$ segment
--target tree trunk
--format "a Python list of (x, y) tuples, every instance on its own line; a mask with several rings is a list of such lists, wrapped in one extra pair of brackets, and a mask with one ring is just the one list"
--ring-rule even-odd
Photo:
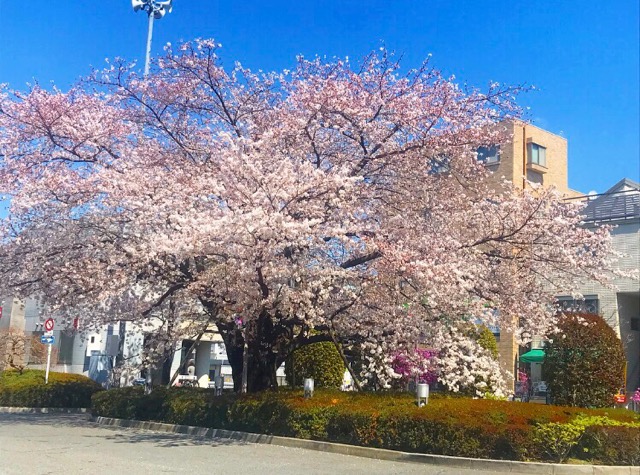
[(244, 334), (248, 340), (248, 374), (247, 378), (248, 392), (254, 392), (277, 388), (276, 371), (279, 363), (282, 359), (276, 347), (277, 342), (274, 333), (274, 328), (271, 316), (264, 312), (256, 320), (250, 321), (247, 328), (240, 330), (228, 324), (217, 325), (225, 344), (228, 359), (231, 366), (234, 384), (234, 391), (240, 392), (242, 387), (242, 380), (244, 345)]
[(161, 385), (169, 385), (172, 376), (171, 373), (171, 369), (174, 357), (175, 352), (175, 348), (172, 346), (165, 346), (164, 351), (163, 358), (163, 362), (161, 368)]
[(243, 357), (243, 351), (244, 342), (241, 331), (229, 324), (218, 323), (218, 329), (222, 337), (225, 347), (228, 361), (232, 369), (232, 375), (234, 388), (234, 392), (241, 393), (242, 383)]

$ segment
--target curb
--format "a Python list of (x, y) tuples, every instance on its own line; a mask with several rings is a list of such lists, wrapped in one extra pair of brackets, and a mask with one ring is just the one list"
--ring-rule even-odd
[(52, 413), (61, 414), (85, 414), (89, 412), (87, 408), (49, 408), (45, 407), (41, 408), (35, 407), (0, 407), (0, 413), (13, 413), (36, 414), (47, 414)]
[(89, 416), (90, 420), (101, 425), (182, 434), (213, 439), (217, 438), (230, 439), (251, 443), (273, 445), (319, 451), (388, 461), (422, 463), (446, 467), (496, 471), (503, 473), (513, 473), (543, 475), (640, 475), (640, 466), (610, 466), (555, 464), (470, 458), (403, 452), (393, 450), (364, 447), (337, 443), (251, 433), (164, 423)]

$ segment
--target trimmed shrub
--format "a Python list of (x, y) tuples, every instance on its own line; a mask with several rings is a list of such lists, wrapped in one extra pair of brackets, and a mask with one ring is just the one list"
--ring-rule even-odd
[[(143, 387), (127, 387), (100, 392), (93, 396), (91, 406), (93, 414), (105, 417), (142, 420), (149, 420), (149, 416), (145, 417), (144, 408), (145, 396)], [(164, 420), (165, 416), (160, 410), (152, 416), (157, 420)], [(152, 394), (157, 392), (153, 390)]]
[(560, 319), (557, 332), (549, 336), (549, 342), (546, 347), (543, 365), (543, 375), (555, 404), (584, 407), (607, 407), (613, 405), (613, 397), (624, 382), (624, 367), (625, 357), (622, 343), (614, 331), (600, 316), (594, 314), (577, 313), (563, 315)]
[(532, 435), (533, 441), (537, 447), (541, 448), (545, 457), (554, 462), (563, 462), (569, 454), (569, 453), (577, 444), (584, 432), (584, 428), (570, 423), (564, 423), (550, 422), (552, 423), (541, 424), (537, 425), (533, 431)]
[(94, 393), (102, 390), (101, 386), (92, 380), (82, 375), (50, 372), (48, 384), (45, 385), (45, 372), (41, 370), (26, 370), (21, 374), (16, 371), (5, 371), (0, 374), (0, 406), (29, 407), (83, 408), (91, 406), (91, 398)]
[(345, 368), (344, 364), (340, 355), (334, 344), (330, 342), (320, 342), (304, 346), (294, 351), (292, 355), (285, 363), (285, 368), (286, 380), (289, 385), (298, 387), (303, 385), (304, 378), (310, 377), (314, 379), (315, 386), (329, 388), (340, 388), (343, 380)]
[(494, 360), (498, 360), (498, 348), (497, 341), (495, 336), (487, 326), (481, 325), (476, 330), (476, 340), (481, 347), (488, 351)]
[[(632, 412), (618, 409), (604, 410), (526, 404), (492, 400), (433, 397), (425, 408), (417, 408), (413, 395), (405, 393), (346, 393), (329, 390), (318, 390), (312, 399), (304, 399), (300, 390), (284, 390), (241, 396), (231, 394), (217, 397), (209, 390), (186, 388), (158, 389), (146, 396), (140, 388), (125, 388), (106, 391), (93, 395), (93, 415), (157, 421), (328, 441), (414, 452), (459, 456), (516, 460), (562, 460), (568, 455), (582, 460), (609, 464), (636, 463), (638, 448), (632, 445), (640, 435), (640, 417)], [(625, 442), (617, 443), (621, 437)]]
[(610, 465), (632, 465), (636, 466), (640, 465), (640, 432), (637, 428), (625, 426), (593, 426), (587, 428), (580, 444), (576, 449), (577, 456), (585, 454), (589, 454), (592, 458), (603, 464)]

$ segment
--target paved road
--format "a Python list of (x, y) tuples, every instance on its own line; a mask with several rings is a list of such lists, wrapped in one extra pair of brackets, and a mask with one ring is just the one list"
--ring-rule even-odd
[(36, 414), (0, 414), (0, 474), (12, 475), (77, 474), (157, 474), (164, 473), (268, 475), (355, 474), (402, 474), (483, 475), (491, 472), (438, 467), (422, 464), (391, 462), (306, 450), (258, 444), (249, 444), (237, 441), (202, 439), (190, 436), (125, 429), (109, 428), (90, 423), (85, 415)]

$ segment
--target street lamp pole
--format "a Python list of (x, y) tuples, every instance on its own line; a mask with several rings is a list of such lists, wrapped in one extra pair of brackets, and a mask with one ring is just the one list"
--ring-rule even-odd
[(166, 13), (170, 13), (172, 10), (172, 0), (165, 0), (161, 1), (155, 0), (131, 0), (132, 6), (135, 12), (141, 10), (146, 12), (148, 16), (148, 31), (145, 56), (144, 78), (148, 76), (150, 65), (151, 49), (153, 29), (154, 20), (163, 18)]
[(148, 31), (146, 47), (145, 56), (144, 77), (148, 76), (150, 64), (151, 48), (153, 31), (154, 19), (154, 14), (148, 14)]

